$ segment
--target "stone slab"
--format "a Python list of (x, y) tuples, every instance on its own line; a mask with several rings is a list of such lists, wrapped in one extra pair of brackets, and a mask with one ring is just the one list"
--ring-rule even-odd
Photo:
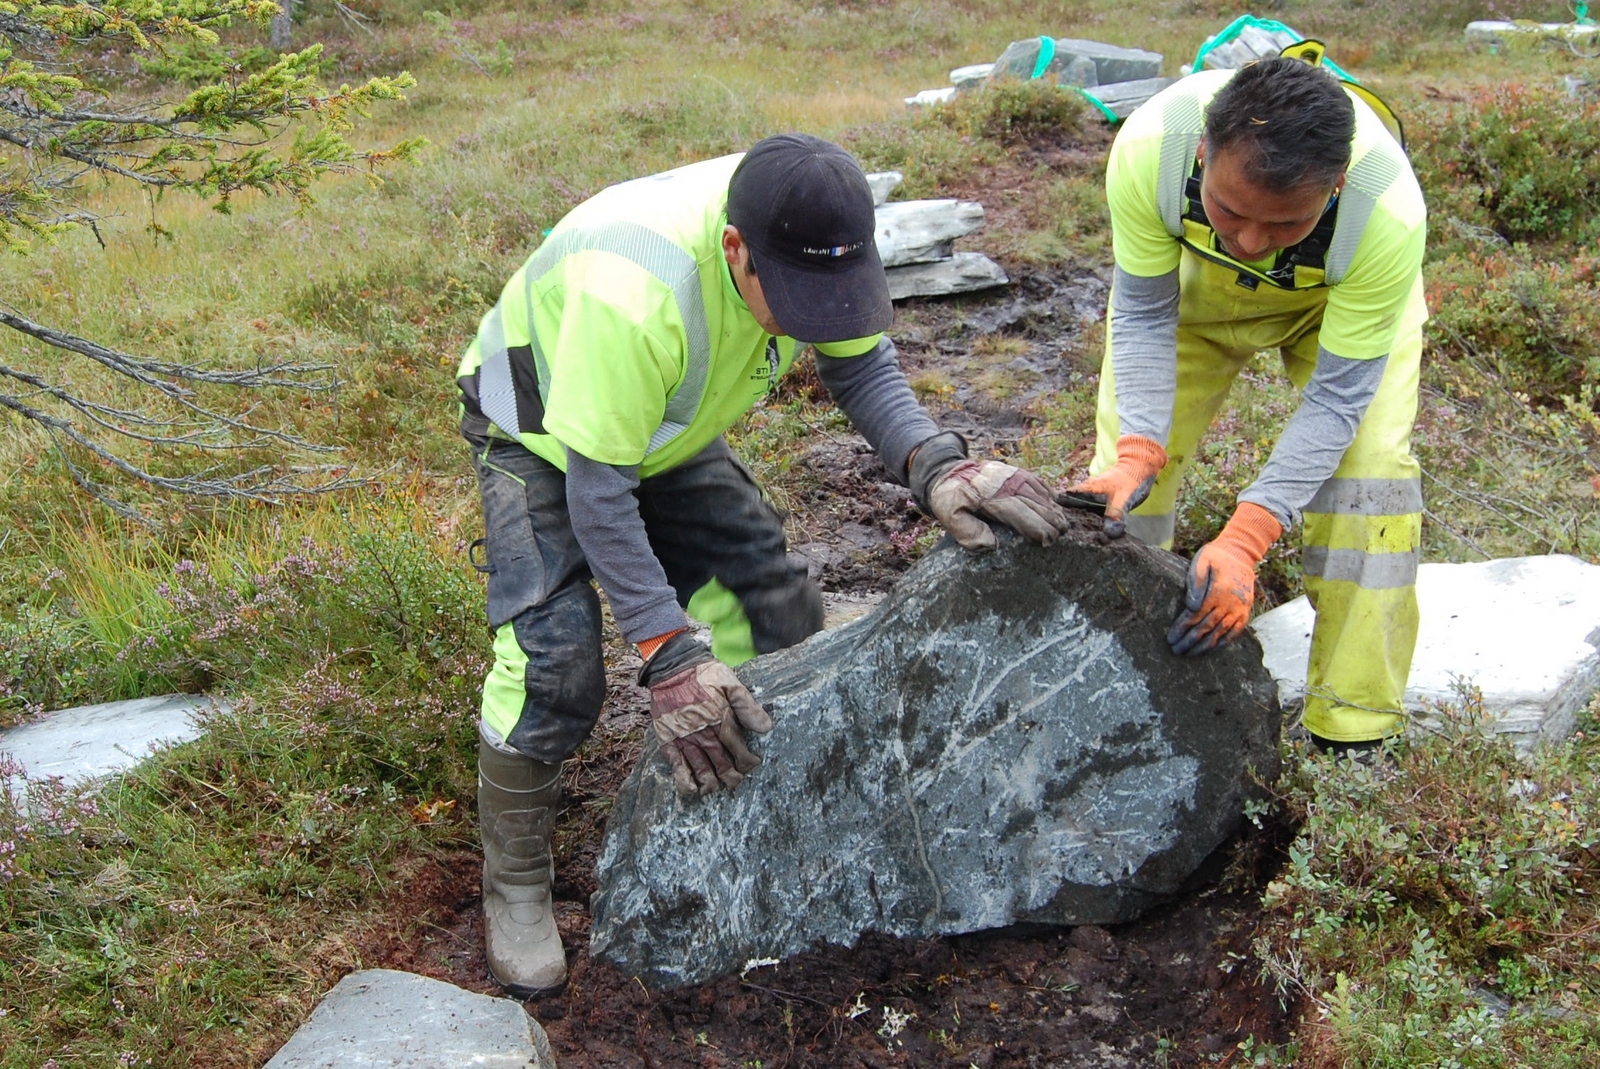
[(987, 80), (994, 67), (993, 63), (978, 64), (963, 66), (952, 70), (949, 75), (951, 85), (958, 90), (963, 90), (977, 87)]
[(884, 205), (892, 191), (903, 183), (903, 173), (896, 171), (873, 172), (866, 175), (869, 186), (873, 194), (875, 208)]
[(399, 971), (375, 969), (348, 974), (332, 989), (305, 1023), (266, 1065), (264, 1069), (449, 1069), (480, 1066), (489, 1069), (555, 1069), (556, 1063), (543, 1030), (516, 1001), (468, 992), (449, 983)]
[(880, 205), (875, 211), (875, 241), (881, 261), (886, 268), (917, 263), (932, 262), (950, 258), (953, 240), (980, 229), (984, 219), (984, 209), (980, 203), (946, 198), (939, 199), (904, 201)]
[(887, 268), (886, 272), (891, 298), (897, 300), (921, 296), (938, 296), (979, 290), (1007, 284), (1010, 280), (1002, 267), (982, 254), (974, 252), (955, 252), (949, 259)]
[[(1571, 735), (1577, 713), (1600, 686), (1600, 568), (1565, 554), (1458, 564), (1423, 564), (1418, 571), (1419, 635), (1404, 703), (1425, 727), (1435, 702), (1454, 700), (1462, 683), (1479, 687), (1496, 732), (1509, 734), (1520, 749)], [(1264, 663), (1278, 682), (1280, 698), (1285, 704), (1303, 697), (1314, 612), (1303, 596), (1259, 617), (1252, 626), (1263, 648)]]
[(932, 89), (923, 90), (913, 96), (904, 98), (904, 102), (909, 109), (914, 109), (946, 103), (955, 97), (957, 90), (955, 86), (948, 86)]
[(69, 785), (99, 778), (134, 766), (150, 755), (153, 747), (176, 745), (193, 739), (202, 734), (194, 714), (217, 703), (203, 696), (179, 694), (81, 706), (52, 712), (37, 720), (0, 732), (0, 752), (9, 752), (31, 780), (59, 775)]
[(1472, 44), (1497, 45), (1512, 37), (1540, 36), (1568, 40), (1593, 39), (1600, 31), (1600, 26), (1571, 23), (1537, 23), (1529, 21), (1478, 20), (1469, 22), (1464, 31), (1465, 39)]
[(765, 761), (735, 792), (680, 799), (652, 735), (611, 810), (592, 900), (591, 953), (658, 988), (696, 983), (739, 971), (754, 959), (783, 959), (821, 943), (852, 945), (867, 930), (915, 938), (1025, 924), (1123, 923), (1188, 888), (1201, 864), (1237, 827), (1256, 772), (1270, 780), (1277, 770), (1279, 719), (1275, 688), (1252, 638), (1192, 661), (1172, 655), (1164, 636), (1183, 596), (1184, 562), (1130, 538), (1109, 544), (1086, 516), (1071, 537), (1037, 548), (1003, 532), (997, 552), (974, 556), (946, 540), (927, 554), (874, 610), (858, 620), (742, 666), (739, 675), (774, 716), (775, 730), (751, 741)]
[[(1081, 85), (1107, 84), (1159, 76), (1163, 57), (1160, 53), (1118, 46), (1092, 40), (1069, 38), (1054, 38), (1052, 55), (1045, 72), (1060, 84)], [(1011, 42), (997, 59), (989, 76), (990, 80), (1005, 78), (1031, 78), (1037, 66), (1042, 44), (1041, 38), (1035, 37)]]
[(1161, 91), (1176, 82), (1177, 78), (1157, 77), (1132, 81), (1107, 84), (1081, 89), (1082, 93), (1096, 100), (1119, 119), (1125, 119), (1142, 104)]

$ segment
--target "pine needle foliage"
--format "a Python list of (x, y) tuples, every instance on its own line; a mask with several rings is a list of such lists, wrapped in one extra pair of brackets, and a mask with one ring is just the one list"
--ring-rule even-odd
[[(279, 8), (269, 0), (93, 0), (74, 4), (0, 2), (0, 245), (18, 254), (77, 225), (98, 229), (99, 219), (78, 194), (91, 177), (131, 184), (157, 198), (173, 190), (203, 197), (225, 215), (242, 192), (288, 197), (302, 207), (310, 204), (312, 187), (328, 174), (375, 174), (383, 165), (414, 157), (424, 142), (412, 137), (387, 148), (357, 149), (346, 137), (377, 102), (399, 100), (415, 82), (407, 72), (327, 89), (319, 81), (322, 45), (285, 53), (256, 71), (232, 61), (218, 32), (235, 24), (265, 24)], [(239, 370), (143, 359), (0, 308), (0, 325), (86, 359), (136, 384), (137, 401), (111, 405), (72, 385), (66, 376), (0, 365), (0, 378), (15, 392), (0, 392), (0, 408), (47, 429), (79, 485), (129, 515), (138, 515), (90, 473), (97, 467), (117, 477), (183, 493), (261, 499), (346, 485), (341, 471), (311, 464), (295, 471), (234, 460), (164, 467), (129, 458), (126, 442), (185, 455), (245, 454), (259, 446), (317, 451), (312, 442), (203, 398), (204, 383), (242, 389), (330, 390), (336, 385), (331, 366), (283, 362)], [(158, 58), (176, 50), (212, 56), (223, 75), (176, 100), (134, 99), (95, 86), (92, 65), (109, 57)]]

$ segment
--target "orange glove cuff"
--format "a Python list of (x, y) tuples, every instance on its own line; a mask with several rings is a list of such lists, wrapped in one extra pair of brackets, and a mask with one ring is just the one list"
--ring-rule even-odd
[(1168, 455), (1163, 447), (1151, 439), (1137, 435), (1124, 435), (1117, 440), (1116, 451), (1119, 462), (1127, 460), (1140, 465), (1141, 469), (1153, 474), (1164, 468), (1168, 460)]
[(1269, 511), (1251, 502), (1241, 502), (1215, 541), (1244, 551), (1249, 554), (1251, 560), (1259, 563), (1273, 543), (1282, 535), (1283, 527)]
[(679, 628), (642, 641), (637, 644), (637, 648), (642, 659), (648, 661), (665, 642), (688, 629), (686, 628)]

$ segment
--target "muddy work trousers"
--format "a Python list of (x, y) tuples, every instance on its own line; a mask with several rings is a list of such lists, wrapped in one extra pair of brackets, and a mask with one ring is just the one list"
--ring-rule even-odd
[[(1418, 617), (1415, 583), (1419, 555), (1422, 502), (1419, 466), (1409, 448), (1417, 404), (1423, 311), (1419, 279), (1408, 321), (1418, 325), (1402, 332), (1391, 351), (1381, 384), (1338, 468), (1304, 509), (1302, 540), (1305, 591), (1316, 612), (1309, 657), (1304, 725), (1313, 733), (1335, 741), (1367, 741), (1391, 735), (1403, 728), (1403, 698), (1417, 635)], [(1301, 291), (1250, 291), (1236, 284), (1234, 273), (1185, 253), (1181, 277), (1176, 400), (1167, 450), (1170, 458), (1146, 501), (1129, 515), (1127, 531), (1147, 542), (1170, 549), (1174, 535), (1177, 494), (1203, 435), (1239, 373), (1257, 351), (1278, 349), (1290, 381), (1303, 390), (1315, 367), (1326, 289)], [(1108, 339), (1097, 409), (1097, 451), (1090, 470), (1095, 474), (1113, 465), (1119, 429)]]
[[(495, 659), (483, 686), (482, 717), (485, 726), (512, 748), (536, 760), (556, 764), (575, 752), (597, 723), (606, 692), (601, 641), (601, 608), (591, 572), (570, 525), (564, 472), (514, 442), (469, 436), (485, 517), (489, 624), (493, 633)], [(692, 617), (712, 627), (712, 652), (729, 665), (791, 645), (822, 628), (822, 596), (802, 565), (787, 555), (781, 517), (763, 498), (751, 475), (720, 439), (684, 464), (643, 481), (635, 491), (649, 543), (680, 603)]]

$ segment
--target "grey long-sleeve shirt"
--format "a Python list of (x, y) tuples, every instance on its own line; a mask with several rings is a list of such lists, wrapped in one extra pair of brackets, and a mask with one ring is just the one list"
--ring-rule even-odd
[[(1387, 364), (1387, 356), (1364, 360), (1345, 358), (1319, 347), (1316, 367), (1301, 395), (1301, 404), (1292, 415), (1259, 476), (1238, 498), (1268, 509), (1287, 530), (1300, 521), (1301, 511), (1337, 468), (1379, 386)], [(1115, 270), (1108, 324), (1120, 433), (1142, 435), (1166, 447), (1171, 429), (1176, 396), (1179, 283), (1177, 270), (1153, 277), (1132, 276), (1119, 267)]]
[[(637, 642), (687, 626), (688, 621), (649, 543), (634, 493), (640, 482), (637, 466), (619, 467), (595, 461), (567, 449), (567, 501), (574, 533), (597, 580), (605, 591), (618, 626), (629, 641)], [(838, 406), (879, 454), (892, 477), (905, 484), (910, 453), (940, 430), (917, 401), (898, 365), (898, 352), (887, 336), (870, 352), (849, 359), (816, 355), (819, 376)]]

